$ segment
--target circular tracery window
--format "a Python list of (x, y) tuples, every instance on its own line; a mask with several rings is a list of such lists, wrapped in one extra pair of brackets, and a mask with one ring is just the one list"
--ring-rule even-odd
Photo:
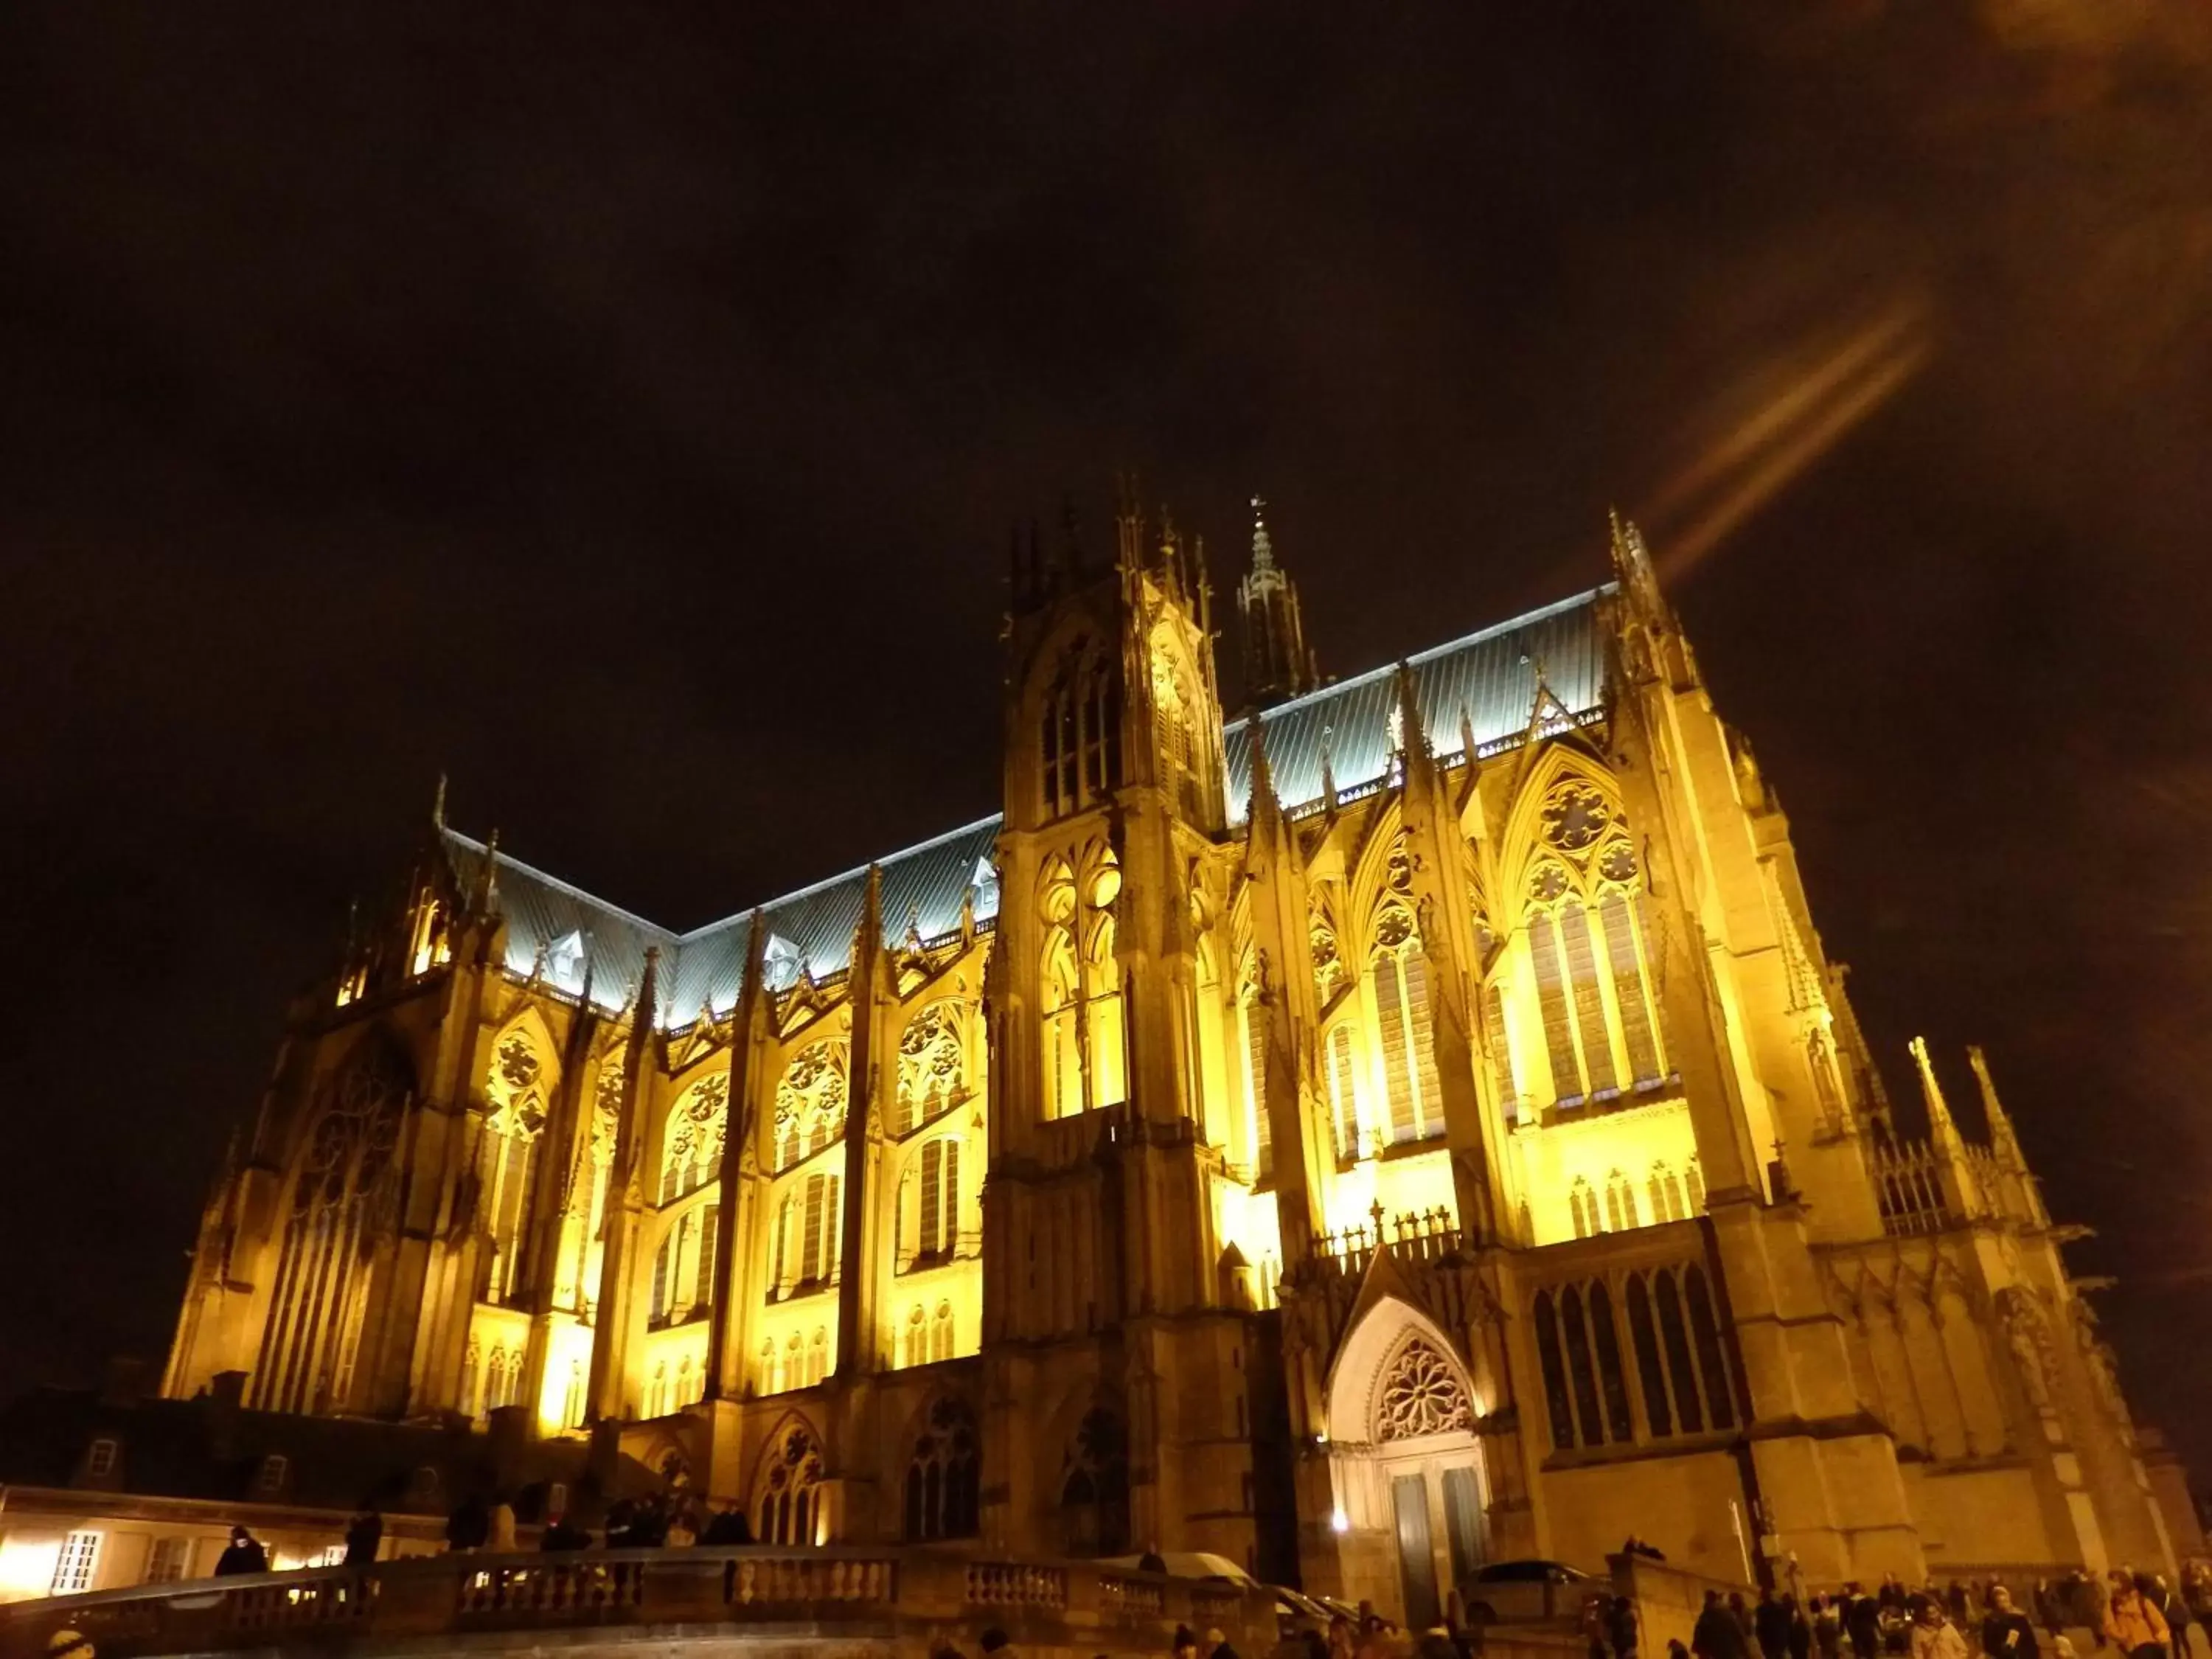
[(1601, 795), (1587, 783), (1571, 781), (1558, 785), (1547, 796), (1542, 813), (1544, 839), (1551, 845), (1566, 852), (1581, 852), (1595, 843), (1611, 821), (1611, 810)]
[(1472, 1428), (1472, 1413), (1468, 1395), (1455, 1367), (1431, 1345), (1417, 1337), (1406, 1344), (1389, 1366), (1378, 1389), (1375, 1438), (1381, 1443)]

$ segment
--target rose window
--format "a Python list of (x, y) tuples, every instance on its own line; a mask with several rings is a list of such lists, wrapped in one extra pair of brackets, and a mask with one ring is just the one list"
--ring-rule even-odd
[(1473, 1428), (1473, 1416), (1468, 1395), (1455, 1367), (1431, 1345), (1417, 1338), (1408, 1342), (1390, 1365), (1378, 1393), (1376, 1439), (1386, 1442)]
[(1544, 838), (1553, 847), (1570, 853), (1580, 852), (1595, 844), (1612, 821), (1611, 811), (1602, 796), (1587, 784), (1571, 782), (1558, 786), (1547, 799), (1542, 813)]

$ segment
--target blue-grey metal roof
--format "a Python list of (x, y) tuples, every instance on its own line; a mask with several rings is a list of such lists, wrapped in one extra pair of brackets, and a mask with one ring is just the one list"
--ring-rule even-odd
[[(497, 855), (497, 904), (509, 922), (506, 967), (519, 976), (538, 971), (546, 983), (571, 996), (581, 995), (588, 952), (592, 1002), (611, 1012), (625, 1007), (636, 993), (648, 946), (660, 949), (657, 1024), (677, 1030), (692, 1024), (704, 1006), (719, 1018), (736, 1005), (750, 942), (751, 912), (742, 912), (681, 935), (643, 920), (501, 853)], [(1599, 587), (1412, 657), (1422, 720), (1433, 750), (1447, 759), (1462, 750), (1462, 710), (1482, 754), (1510, 745), (1528, 730), (1539, 675), (1571, 717), (1586, 717), (1603, 701), (1604, 653), (1595, 612)], [(1387, 665), (1269, 709), (1261, 716), (1272, 774), (1282, 806), (1292, 813), (1322, 801), (1324, 752), (1340, 799), (1372, 791), (1388, 777), (1393, 761), (1396, 669)], [(1000, 902), (992, 860), (1002, 820), (995, 813), (880, 860), (883, 939), (896, 946), (914, 929), (927, 942), (954, 933), (970, 894), (979, 927), (994, 921)], [(866, 900), (866, 866), (773, 901), (762, 908), (768, 982), (781, 989), (804, 970), (820, 979), (845, 970)], [(1231, 818), (1240, 823), (1248, 814), (1250, 790), (1250, 728), (1240, 721), (1224, 732)], [(481, 873), (485, 846), (449, 829), (441, 832), (462, 890), (471, 890)]]
[[(1601, 586), (1411, 657), (1421, 718), (1433, 753), (1448, 759), (1462, 750), (1462, 710), (1465, 711), (1480, 756), (1509, 745), (1526, 734), (1534, 712), (1540, 664), (1545, 684), (1570, 714), (1580, 718), (1599, 708), (1603, 696), (1604, 657), (1595, 602), (1611, 588)], [(1282, 807), (1291, 813), (1323, 800), (1323, 754), (1340, 799), (1377, 787), (1390, 774), (1398, 702), (1395, 665), (1389, 665), (1345, 680), (1265, 711), (1260, 717), (1272, 777)], [(1224, 732), (1231, 822), (1243, 822), (1251, 795), (1251, 734), (1242, 720)]]
[[(588, 955), (592, 1002), (612, 1012), (625, 1007), (635, 994), (649, 946), (660, 949), (657, 1023), (675, 1030), (692, 1024), (704, 1006), (719, 1018), (736, 1004), (750, 946), (752, 914), (744, 911), (680, 936), (591, 896), (503, 853), (497, 854), (496, 905), (508, 922), (505, 967), (520, 977), (537, 972), (546, 984), (571, 997), (581, 996)], [(988, 926), (998, 915), (997, 885), (992, 860), (1001, 819), (995, 814), (880, 860), (884, 942), (896, 946), (915, 928), (926, 941), (957, 932), (971, 891), (977, 925)], [(763, 908), (769, 983), (779, 989), (793, 983), (802, 968), (818, 979), (845, 970), (865, 903), (867, 868), (863, 866), (775, 901)], [(478, 882), (485, 845), (448, 828), (442, 831), (449, 858), (464, 891)]]
[[(665, 975), (678, 936), (501, 853), (496, 854), (495, 904), (508, 922), (505, 966), (520, 977), (538, 971), (547, 985), (572, 997), (582, 994), (586, 957), (589, 955), (592, 1001), (610, 1012), (624, 1008), (637, 992), (647, 947), (659, 947)], [(481, 878), (485, 845), (448, 828), (442, 831), (449, 858), (463, 892), (472, 891)]]

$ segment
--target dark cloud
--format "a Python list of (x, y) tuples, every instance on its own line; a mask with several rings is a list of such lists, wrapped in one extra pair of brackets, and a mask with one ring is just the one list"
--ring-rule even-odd
[(1000, 560), (1009, 523), (1137, 465), (1229, 566), (1249, 491), (1264, 489), (1328, 664), (1355, 670), (1596, 576), (1604, 508), (1661, 505), (1654, 538), (1685, 544), (1729, 488), (1686, 503), (1669, 488), (1876, 319), (1910, 316), (1911, 368), (1731, 522), (1676, 586), (1717, 694), (1791, 803), (1819, 918), (1887, 1056), (1911, 1033), (1986, 1043), (2057, 1211), (2100, 1228), (2078, 1265), (2123, 1276), (2106, 1304), (2139, 1396), (2212, 1463), (2190, 1385), (2204, 1319), (2207, 1036), (2205, 539), (2212, 490), (2212, 29), (2201, 6), (1708, 3), (1415, 9), (1224, 5), (1097, 14), (961, 6), (768, 18), (750, 9), (18, 5), (0, 23), (0, 832), (15, 913), (1, 1048), (18, 1140), (3, 1181), (8, 1383), (163, 1344), (199, 1189), (228, 1124), (258, 1090), (288, 992), (327, 962), (349, 898), (392, 879), (442, 767), (458, 817), (580, 883), (677, 925), (698, 921), (975, 814), (995, 799)]

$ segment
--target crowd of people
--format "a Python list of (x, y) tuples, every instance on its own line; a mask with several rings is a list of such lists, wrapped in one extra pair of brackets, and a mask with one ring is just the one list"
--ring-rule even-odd
[[(1855, 1583), (1838, 1593), (1808, 1596), (1766, 1590), (1752, 1604), (1742, 1595), (1709, 1591), (1687, 1649), (1671, 1643), (1669, 1659), (1842, 1659), (1899, 1656), (1916, 1659), (2077, 1659), (2069, 1630), (2087, 1630), (2096, 1649), (2115, 1648), (2122, 1659), (2192, 1659), (2192, 1632), (2201, 1626), (2212, 1634), (2212, 1572), (2197, 1562), (2177, 1589), (2161, 1575), (2116, 1568), (2101, 1579), (2079, 1570), (2058, 1580), (2040, 1579), (2027, 1591), (2026, 1606), (2004, 1583), (1957, 1580), (1911, 1591), (1893, 1577), (1871, 1593)], [(1612, 1612), (1630, 1620), (1628, 1629), (1592, 1639), (1619, 1659), (1636, 1652), (1632, 1610), (1623, 1598)]]

